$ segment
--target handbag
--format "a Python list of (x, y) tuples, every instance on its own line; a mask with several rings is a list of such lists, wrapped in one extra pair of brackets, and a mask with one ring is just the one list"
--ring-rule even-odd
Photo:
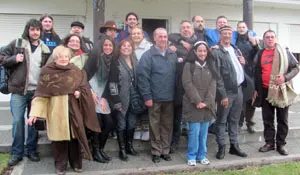
[(132, 66), (133, 71), (133, 75), (132, 73), (125, 64), (121, 61), (120, 61), (128, 72), (130, 76), (131, 81), (130, 94), (130, 105), (131, 111), (135, 114), (140, 114), (144, 113), (147, 108), (146, 107), (144, 103), (144, 101), (138, 89), (137, 84), (135, 80), (136, 75), (135, 74), (134, 66)]
[(46, 120), (37, 119), (35, 123), (34, 124), (34, 128), (38, 131), (42, 131), (46, 130)]
[(147, 109), (145, 105), (144, 106), (144, 102), (138, 90), (135, 86), (131, 86), (130, 95), (130, 106), (133, 112), (133, 113), (138, 114), (142, 114)]

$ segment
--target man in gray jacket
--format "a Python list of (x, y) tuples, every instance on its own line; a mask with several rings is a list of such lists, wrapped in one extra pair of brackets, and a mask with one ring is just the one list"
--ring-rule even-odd
[(230, 149), (229, 153), (232, 154), (243, 157), (248, 155), (239, 148), (237, 135), (238, 133), (238, 124), (240, 117), (243, 101), (242, 85), (245, 81), (245, 74), (244, 70), (245, 60), (240, 51), (231, 44), (232, 34), (232, 28), (229, 26), (224, 26), (219, 29), (220, 39), (219, 45), (218, 49), (214, 49), (212, 53), (216, 60), (217, 64), (220, 74), (220, 78), (217, 82), (217, 108), (216, 131), (216, 140), (219, 146), (219, 149), (216, 155), (216, 159), (223, 159), (225, 155), (225, 133), (226, 123), (228, 123), (228, 132), (230, 140)]
[(138, 86), (141, 94), (149, 111), (149, 116), (150, 130), (152, 161), (155, 163), (159, 163), (161, 158), (167, 161), (171, 161), (171, 157), (169, 155), (172, 136), (173, 124), (173, 104), (175, 85), (175, 74), (177, 55), (167, 47), (168, 39), (168, 35), (166, 29), (162, 28), (157, 28), (154, 32), (154, 37), (155, 45), (143, 54), (139, 63), (138, 82)]

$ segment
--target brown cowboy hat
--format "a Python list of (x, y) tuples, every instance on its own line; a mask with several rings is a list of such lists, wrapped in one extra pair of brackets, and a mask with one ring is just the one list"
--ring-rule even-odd
[(100, 27), (100, 33), (103, 33), (107, 30), (105, 29), (109, 29), (108, 28), (116, 30), (118, 33), (120, 30), (119, 28), (118, 30), (116, 23), (113, 21), (106, 21), (104, 25), (105, 26)]

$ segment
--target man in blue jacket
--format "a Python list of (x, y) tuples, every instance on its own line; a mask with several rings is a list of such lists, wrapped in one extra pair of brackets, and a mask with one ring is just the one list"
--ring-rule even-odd
[(172, 160), (169, 154), (173, 128), (173, 105), (175, 86), (175, 73), (177, 57), (177, 54), (167, 47), (168, 39), (168, 35), (166, 29), (162, 28), (157, 28), (154, 32), (154, 37), (155, 45), (143, 54), (139, 63), (138, 82), (138, 86), (149, 112), (150, 134), (151, 151), (152, 155), (152, 161), (156, 163), (160, 162), (160, 157), (168, 162)]
[[(126, 16), (125, 21), (125, 25), (126, 23), (125, 29), (119, 33), (116, 40), (118, 41), (116, 42), (120, 42), (120, 41), (129, 37), (132, 29), (137, 26), (138, 26), (139, 22), (138, 24), (139, 17), (138, 19), (137, 13), (136, 15), (134, 12), (129, 12)], [(149, 41), (150, 39), (150, 38), (147, 32), (144, 31), (144, 35)]]
[[(220, 28), (228, 25), (228, 22), (227, 17), (223, 16), (218, 16), (216, 22), (216, 29), (213, 29), (205, 28), (205, 35), (207, 39), (208, 44), (210, 48), (218, 48), (218, 44), (220, 39), (219, 30)], [(232, 34), (231, 44), (235, 45), (238, 36), (238, 32), (237, 31), (233, 31)], [(251, 33), (252, 36), (256, 36), (256, 33), (250, 30), (247, 32)]]

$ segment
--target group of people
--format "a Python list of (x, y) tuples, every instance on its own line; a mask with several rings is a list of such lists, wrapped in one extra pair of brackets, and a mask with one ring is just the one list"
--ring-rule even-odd
[[(82, 172), (82, 157), (102, 163), (108, 163), (112, 158), (103, 151), (110, 132), (116, 130), (119, 147), (119, 158), (124, 161), (129, 161), (128, 155), (139, 156), (138, 151), (134, 149), (133, 142), (137, 121), (145, 120), (149, 128), (152, 159), (153, 163), (172, 160), (170, 154), (177, 150), (181, 133), (181, 124), (185, 122), (188, 133), (187, 164), (194, 167), (198, 161), (204, 165), (208, 164), (206, 143), (209, 127), (213, 128), (218, 146), (216, 159), (223, 159), (226, 151), (226, 137), (225, 132), (228, 128), (230, 144), (229, 153), (242, 157), (247, 157), (247, 153), (241, 150), (238, 143), (238, 133), (245, 120), (248, 132), (255, 133), (253, 117), (256, 107), (262, 107), (262, 114), (264, 129), (265, 145), (258, 149), (261, 153), (276, 149), (282, 155), (288, 154), (285, 147), (288, 130), (288, 108), (293, 102), (291, 80), (299, 71), (297, 61), (287, 49), (277, 43), (275, 31), (267, 30), (263, 36), (264, 47), (260, 46), (255, 32), (247, 29), (246, 23), (242, 21), (237, 24), (237, 31), (230, 27), (225, 16), (219, 16), (216, 21), (216, 29), (205, 28), (202, 16), (194, 16), (191, 21), (183, 20), (180, 24), (180, 33), (168, 33), (165, 28), (157, 28), (153, 33), (153, 44), (148, 35), (138, 24), (138, 16), (132, 11), (125, 16), (126, 28), (121, 32), (114, 21), (107, 21), (100, 29), (99, 39), (94, 44), (87, 38), (83, 36), (84, 24), (78, 21), (71, 23), (71, 31), (62, 41), (53, 28), (53, 18), (49, 15), (42, 15), (40, 20), (32, 19), (27, 22), (22, 37), (14, 40), (4, 48), (0, 55), (0, 64), (8, 70), (8, 89), (11, 94), (10, 106), (13, 118), (13, 139), (10, 166), (16, 165), (25, 155), (32, 161), (40, 161), (37, 151), (38, 132), (34, 124), (41, 120), (46, 120), (47, 137), (52, 141), (52, 147), (56, 173), (65, 174), (68, 161), (75, 172)], [(27, 108), (28, 135), (24, 149), (25, 134), (24, 130), (25, 120), (24, 115)], [(277, 116), (277, 132), (274, 126), (275, 109)], [(92, 141), (89, 149), (88, 140)]]

